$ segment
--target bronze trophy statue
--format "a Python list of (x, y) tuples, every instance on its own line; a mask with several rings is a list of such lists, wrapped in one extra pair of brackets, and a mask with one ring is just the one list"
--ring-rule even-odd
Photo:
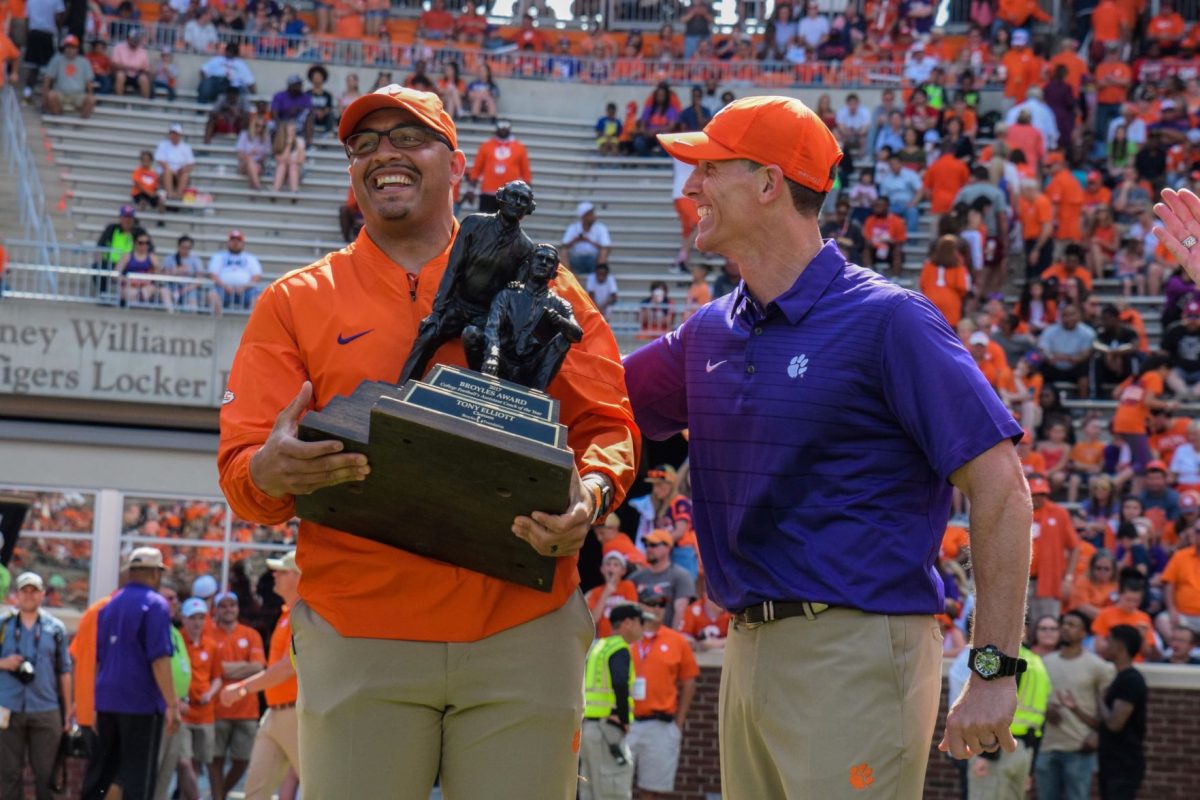
[[(423, 321), (397, 385), (365, 381), (350, 396), (334, 398), (324, 409), (304, 416), (299, 436), (306, 440), (340, 439), (348, 452), (365, 452), (373, 470), (365, 481), (342, 484), (296, 498), (297, 515), (305, 519), (543, 591), (551, 590), (556, 559), (542, 556), (510, 532), (513, 518), (539, 510), (558, 514), (567, 507), (574, 459), (558, 416), (558, 402), (544, 392), (583, 333), (570, 305), (549, 288), (558, 268), (558, 250), (551, 244), (536, 244), (520, 229), (520, 220), (536, 208), (531, 188), (517, 180), (496, 193), (500, 208), (497, 214), (472, 214), (462, 222), (430, 314)], [(440, 364), (423, 374), (438, 347), (460, 336), (470, 369)]]

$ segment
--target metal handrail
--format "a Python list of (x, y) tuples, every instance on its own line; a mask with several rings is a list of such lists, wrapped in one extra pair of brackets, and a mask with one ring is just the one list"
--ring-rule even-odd
[(16, 196), (17, 217), (25, 243), (36, 248), (36, 258), (43, 264), (56, 263), (59, 257), (59, 247), (53, 221), (46, 212), (45, 195), (40, 176), (28, 144), (28, 136), (17, 94), (10, 84), (0, 88), (0, 147), (6, 166), (10, 184)]

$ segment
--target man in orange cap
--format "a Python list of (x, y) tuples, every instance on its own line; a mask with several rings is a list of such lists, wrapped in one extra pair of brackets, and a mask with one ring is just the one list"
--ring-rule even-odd
[[(627, 383), (640, 429), (656, 440), (689, 429), (694, 520), (710, 595), (734, 614), (725, 650), (720, 719), (722, 790), (728, 800), (792, 797), (839, 797), (875, 785), (898, 797), (920, 797), (939, 698), (942, 652), (936, 614), (944, 611), (944, 590), (935, 565), (955, 486), (971, 500), (970, 542), (978, 588), (973, 674), (948, 716), (943, 747), (956, 757), (1018, 747), (1011, 734), (1028, 572), (1031, 514), (1026, 484), (1013, 445), (1022, 432), (934, 305), (853, 264), (819, 233), (818, 218), (842, 154), (829, 129), (801, 101), (783, 97), (748, 97), (729, 104), (700, 132), (658, 136), (670, 155), (696, 166), (684, 189), (699, 212), (697, 247), (739, 262), (743, 281), (734, 292), (702, 307), (678, 329), (632, 353), (625, 361)], [(731, 410), (737, 417), (737, 436), (728, 434)]]
[(1028, 478), (1034, 511), (1032, 528), (1033, 552), (1030, 577), (1029, 616), (1035, 620), (1047, 615), (1056, 618), (1060, 615), (1062, 601), (1069, 599), (1072, 591), (1079, 550), (1079, 539), (1068, 511), (1049, 499), (1050, 485), (1043, 476), (1035, 474)]
[[(577, 469), (563, 513), (516, 517), (510, 531), (539, 554), (558, 558), (552, 589), (539, 592), (309, 522), (301, 522), (296, 561), (303, 574), (291, 620), (300, 697), (299, 738), (305, 793), (318, 797), (427, 799), (438, 775), (448, 797), (564, 800), (575, 797), (585, 655), (595, 628), (578, 586), (576, 557), (590, 525), (618, 504), (634, 477), (638, 437), (625, 391), (619, 351), (605, 320), (570, 273), (560, 269), (553, 289), (570, 304), (584, 335), (547, 391), (558, 401)], [(394, 381), (433, 305), (457, 232), (451, 197), (466, 168), (454, 124), (436, 95), (392, 85), (357, 99), (344, 113), (338, 128), (365, 226), (353, 244), (266, 287), (254, 307), (233, 365), (222, 410), (219, 464), (222, 488), (239, 515), (266, 524), (282, 523), (293, 515), (295, 496), (340, 483), (365, 479), (371, 468), (363, 455), (342, 452), (337, 441), (302, 442), (295, 436), (301, 414), (351, 392), (364, 380)], [(455, 338), (436, 349), (430, 362), (465, 366), (463, 343)]]

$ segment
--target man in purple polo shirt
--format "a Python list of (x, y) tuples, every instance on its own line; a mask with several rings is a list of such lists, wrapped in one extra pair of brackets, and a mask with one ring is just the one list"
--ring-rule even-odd
[(128, 583), (116, 593), (98, 616), (95, 703), (97, 714), (97, 744), (91, 756), (82, 792), (83, 800), (99, 800), (114, 783), (122, 787), (122, 800), (151, 800), (165, 715), (168, 735), (180, 726), (180, 712), (173, 685), (171, 666), (172, 645), (169, 603), (157, 591), (164, 567), (161, 552), (152, 546), (134, 549), (128, 561)]
[(943, 587), (935, 566), (955, 485), (971, 500), (971, 543), (978, 593), (975, 633), (977, 671), (949, 714), (943, 747), (956, 757), (1017, 746), (1008, 730), (1016, 704), (1015, 680), (1030, 554), (1031, 504), (1014, 445), (1022, 433), (934, 305), (847, 261), (833, 242), (821, 241), (817, 219), (842, 153), (829, 131), (802, 102), (784, 97), (752, 97), (729, 104), (700, 132), (659, 136), (669, 154), (696, 167), (684, 188), (699, 214), (697, 248), (738, 262), (743, 280), (736, 291), (703, 307), (677, 330), (631, 354), (624, 365), (638, 424), (649, 438), (662, 439), (688, 428), (695, 523), (710, 595), (736, 615), (727, 640), (721, 694), (720, 733), (723, 793), (730, 800), (788, 797), (848, 798), (873, 785), (897, 798), (920, 798), (940, 693), (941, 633), (933, 615), (943, 611)]
[(304, 91), (303, 79), (298, 75), (291, 75), (287, 80), (287, 88), (275, 94), (271, 102), (271, 119), (277, 127), (288, 121), (295, 121), (297, 131), (303, 132), (306, 143), (311, 145), (312, 135), (312, 97)]

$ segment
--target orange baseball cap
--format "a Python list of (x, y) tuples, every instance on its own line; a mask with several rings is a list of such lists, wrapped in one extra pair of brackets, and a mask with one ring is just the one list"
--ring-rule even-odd
[(702, 160), (717, 161), (743, 159), (766, 165), (778, 165), (787, 178), (818, 192), (828, 192), (833, 186), (832, 169), (842, 160), (842, 150), (826, 125), (801, 100), (779, 96), (756, 96), (736, 100), (717, 113), (702, 131), (674, 134), (659, 134), (658, 139), (669, 154), (682, 162), (693, 165)]
[(1032, 476), (1028, 479), (1029, 489), (1031, 495), (1043, 494), (1050, 495), (1050, 488), (1046, 479), (1039, 476)]
[(428, 127), (446, 137), (453, 148), (457, 150), (457, 131), (452, 118), (445, 110), (441, 100), (437, 94), (415, 90), (396, 84), (392, 84), (357, 98), (343, 113), (338, 130), (339, 139), (343, 142), (353, 133), (363, 118), (377, 110), (392, 108), (397, 108), (410, 112)]
[(661, 544), (671, 545), (674, 541), (671, 533), (663, 529), (656, 529), (645, 535), (643, 541), (648, 544), (656, 543)]

